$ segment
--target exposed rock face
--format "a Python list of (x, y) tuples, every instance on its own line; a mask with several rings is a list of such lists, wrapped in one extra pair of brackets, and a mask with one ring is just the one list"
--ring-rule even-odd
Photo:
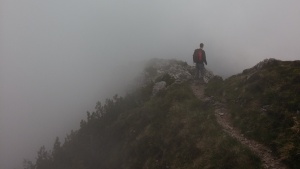
[(146, 70), (146, 76), (148, 76), (151, 80), (155, 81), (157, 78), (166, 74), (170, 75), (171, 77), (175, 79), (175, 81), (184, 81), (188, 80), (192, 78), (191, 69), (191, 68), (187, 63), (180, 61), (174, 60), (154, 59), (149, 62), (148, 67), (149, 68), (154, 70), (154, 74), (150, 75), (148, 71), (147, 73), (147, 67)]
[(152, 91), (152, 95), (156, 95), (159, 91), (165, 89), (166, 88), (166, 84), (168, 84), (164, 81), (159, 82), (155, 83), (155, 85), (153, 87)]
[[(154, 84), (153, 90), (152, 94), (156, 96), (157, 92), (165, 88), (166, 88), (174, 83), (182, 83), (194, 79), (196, 70), (195, 71), (195, 66), (191, 66), (189, 65), (185, 62), (176, 60), (156, 59), (152, 59), (147, 63), (143, 73), (137, 80), (138, 82), (138, 86), (145, 86), (149, 84)], [(214, 77), (214, 75), (212, 71), (206, 69), (204, 77), (204, 82), (207, 83)]]
[(207, 69), (206, 69), (205, 73), (204, 78), (203, 78), (205, 83), (208, 83), (209, 81), (210, 80), (215, 76), (212, 71), (211, 71)]
[[(167, 75), (174, 79), (174, 82), (179, 83), (194, 79), (195, 70), (195, 66), (191, 66), (186, 63), (186, 62), (175, 60), (155, 59), (151, 59), (146, 66), (145, 70), (141, 77), (139, 78), (139, 82), (141, 85), (145, 85), (151, 83), (161, 81), (158, 79), (164, 79), (160, 77)], [(215, 76), (214, 75), (210, 70), (206, 70), (204, 78), (204, 80), (206, 83), (211, 79)], [(167, 81), (167, 86), (170, 85)]]

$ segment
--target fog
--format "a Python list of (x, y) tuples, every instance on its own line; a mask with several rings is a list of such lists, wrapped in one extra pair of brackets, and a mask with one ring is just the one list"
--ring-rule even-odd
[(80, 119), (84, 119), (87, 111), (93, 111), (96, 102), (112, 96), (117, 93), (121, 94), (136, 75), (141, 72), (142, 62), (152, 58), (173, 58), (185, 61), (192, 65), (192, 57), (193, 51), (202, 41), (207, 54), (208, 68), (216, 74), (226, 77), (230, 76), (254, 65), (265, 58), (274, 58), (284, 60), (300, 60), (300, 9), (300, 1), (294, 0), (254, 0), (250, 1), (230, 0), (225, 1), (195, 0), (186, 1), (176, 0), (169, 1), (155, 0), (150, 1), (132, 0), (125, 1), (107, 0), (25, 0), (0, 0), (0, 169), (20, 168), (24, 158), (35, 161), (36, 153), (41, 146), (45, 145), (47, 149), (51, 149), (57, 135), (63, 141), (66, 134), (79, 128)]

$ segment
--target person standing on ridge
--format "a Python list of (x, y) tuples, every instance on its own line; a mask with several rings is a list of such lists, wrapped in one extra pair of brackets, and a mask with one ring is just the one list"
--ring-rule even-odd
[(203, 77), (204, 77), (205, 70), (204, 63), (207, 65), (206, 56), (206, 54), (204, 50), (203, 49), (204, 45), (202, 42), (199, 49), (195, 49), (193, 56), (193, 62), (196, 63), (196, 73), (195, 78), (204, 81)]

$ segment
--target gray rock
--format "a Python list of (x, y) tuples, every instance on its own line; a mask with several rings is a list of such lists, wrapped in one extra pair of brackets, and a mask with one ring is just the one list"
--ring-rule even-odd
[[(145, 70), (141, 76), (137, 78), (137, 79), (138, 86), (146, 86), (149, 84), (154, 83), (158, 81), (160, 81), (161, 77), (166, 75), (167, 74), (174, 79), (174, 83), (180, 83), (194, 79), (193, 75), (195, 72), (195, 66), (191, 66), (186, 63), (182, 61), (175, 60), (159, 59), (151, 59), (147, 64)], [(208, 83), (210, 79), (211, 79), (215, 76), (214, 75), (211, 71), (206, 69), (205, 73), (204, 78), (203, 77), (205, 83)], [(172, 85), (168, 83), (167, 85)]]
[(165, 81), (161, 81), (161, 82), (154, 83), (156, 84), (154, 85), (152, 91), (152, 95), (154, 96), (161, 90), (165, 89), (166, 87), (166, 82)]
[(203, 77), (205, 83), (206, 83), (210, 82), (208, 81), (211, 80), (214, 76), (213, 72), (207, 69), (206, 70), (204, 75), (204, 79)]

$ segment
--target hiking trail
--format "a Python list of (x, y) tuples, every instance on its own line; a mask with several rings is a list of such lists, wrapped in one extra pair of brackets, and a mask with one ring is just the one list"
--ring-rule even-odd
[[(253, 140), (251, 140), (247, 138), (242, 134), (240, 132), (237, 128), (232, 127), (230, 119), (230, 115), (226, 107), (226, 104), (214, 101), (213, 104), (215, 111), (214, 109), (214, 114), (218, 123), (223, 129), (223, 131), (230, 135), (232, 137), (245, 146), (246, 146), (256, 155), (261, 159), (262, 164), (263, 168), (268, 169), (287, 169), (287, 167), (281, 163), (279, 159), (273, 156), (271, 150), (265, 146)], [(191, 84), (191, 88), (196, 97), (204, 102), (211, 101), (213, 100), (209, 97), (204, 95), (205, 84), (198, 84), (195, 82)]]

